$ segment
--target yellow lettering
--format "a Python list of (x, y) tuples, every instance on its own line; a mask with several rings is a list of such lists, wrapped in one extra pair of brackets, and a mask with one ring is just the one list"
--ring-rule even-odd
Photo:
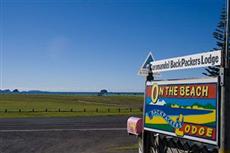
[(203, 136), (205, 132), (205, 129), (202, 127), (201, 127), (198, 132), (200, 136)]
[(173, 87), (169, 87), (169, 95), (173, 95)]
[(175, 132), (177, 136), (182, 136), (180, 137), (184, 136), (184, 131), (180, 131), (180, 129), (178, 127), (175, 131)]
[(190, 129), (190, 126), (188, 125), (186, 125), (185, 130), (186, 133), (189, 133)]
[(201, 87), (199, 85), (196, 89), (196, 94), (197, 96), (201, 96)]
[(162, 95), (160, 96), (164, 95), (164, 88), (163, 87), (159, 87), (159, 95)]
[(207, 131), (206, 136), (208, 137), (212, 137), (213, 129), (211, 128), (207, 128)]
[(193, 126), (192, 127), (192, 132), (190, 133), (195, 134), (197, 131), (197, 127)]
[(195, 96), (195, 87), (192, 87), (190, 94), (190, 96)]
[(208, 86), (203, 86), (202, 92), (202, 96), (203, 96), (207, 97), (208, 95)]
[[(178, 127), (175, 131), (175, 132), (177, 136), (182, 136), (180, 137), (184, 136), (184, 131), (182, 130), (181, 132), (179, 128)], [(181, 122), (183, 121), (183, 115), (181, 113), (178, 118), (178, 121)]]
[(153, 103), (156, 103), (158, 99), (158, 84), (153, 84), (152, 88), (152, 92), (151, 97)]
[(180, 95), (183, 96), (184, 96), (185, 92), (184, 90), (184, 86), (181, 86), (180, 89)]
[(166, 97), (168, 95), (168, 91), (169, 87), (167, 86), (165, 87), (166, 91)]
[(189, 86), (184, 87), (187, 89), (185, 89), (186, 91), (186, 96), (187, 96), (191, 95), (189, 93)]
[(174, 88), (174, 95), (177, 96), (178, 88), (176, 85)]

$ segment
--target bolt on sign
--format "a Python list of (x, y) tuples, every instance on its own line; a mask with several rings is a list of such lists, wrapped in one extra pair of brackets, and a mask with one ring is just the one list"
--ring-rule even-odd
[(217, 145), (218, 143), (218, 88), (218, 78), (203, 78), (201, 79), (193, 79), (161, 81), (152, 81), (146, 83), (145, 101), (144, 124), (144, 129), (148, 131), (152, 131), (173, 136), (179, 137), (211, 144)]

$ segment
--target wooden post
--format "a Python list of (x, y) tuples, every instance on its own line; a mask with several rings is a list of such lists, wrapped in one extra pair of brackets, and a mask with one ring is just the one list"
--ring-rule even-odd
[(220, 134), (220, 153), (230, 153), (230, 110), (229, 112), (230, 106), (230, 72), (229, 68), (222, 68), (221, 71), (222, 74), (220, 75), (223, 75), (223, 84), (221, 87), (221, 108), (220, 115), (221, 119)]
[(220, 70), (221, 86), (221, 110), (220, 115), (221, 119), (220, 123), (221, 127), (220, 132), (220, 153), (230, 153), (230, 110), (230, 73), (229, 66), (230, 68), (229, 61), (229, 27), (230, 11), (230, 7), (229, 0), (226, 0), (226, 19), (225, 42), (225, 48), (224, 53), (223, 61), (224, 59), (222, 66)]
[[(142, 146), (143, 152), (144, 153), (149, 153), (150, 151), (150, 141), (151, 143), (150, 138), (151, 140), (150, 136), (151, 136), (150, 132), (148, 132), (144, 130), (143, 129), (142, 139), (143, 139), (142, 143), (143, 147)], [(151, 64), (149, 64), (149, 72), (147, 78), (146, 76), (145, 87), (147, 82), (148, 81), (153, 81), (154, 79), (151, 67)], [(144, 96), (143, 113), (143, 125), (145, 121), (145, 105), (146, 93), (145, 93), (146, 91), (144, 93), (145, 95)], [(144, 128), (144, 125), (143, 126)]]

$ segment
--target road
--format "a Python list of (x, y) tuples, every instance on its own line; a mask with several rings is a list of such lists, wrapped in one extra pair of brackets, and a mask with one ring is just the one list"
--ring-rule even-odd
[(14, 119), (0, 119), (0, 153), (117, 153), (115, 152), (124, 153), (134, 153), (138, 151), (133, 147), (128, 146), (133, 146), (138, 142), (134, 136), (128, 136), (126, 130), (126, 122), (129, 117), (121, 116), (119, 117), (89, 117), (67, 118), (36, 118)]

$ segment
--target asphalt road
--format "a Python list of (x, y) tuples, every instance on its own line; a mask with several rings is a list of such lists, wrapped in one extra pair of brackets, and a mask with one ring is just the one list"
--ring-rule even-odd
[(132, 153), (139, 152), (135, 149), (129, 148), (137, 143), (137, 139), (133, 136), (128, 136), (126, 129), (126, 122), (128, 117), (121, 116), (119, 117), (89, 117), (67, 118), (38, 118), (16, 119), (0, 119), (0, 153), (117, 153)]

